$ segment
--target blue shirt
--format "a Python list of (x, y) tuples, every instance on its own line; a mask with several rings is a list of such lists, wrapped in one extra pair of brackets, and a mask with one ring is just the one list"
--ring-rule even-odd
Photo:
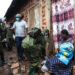
[[(69, 61), (73, 58), (74, 54), (73, 55), (74, 48), (72, 44), (73, 43), (67, 42), (62, 44), (61, 43), (60, 50), (56, 55), (60, 61), (61, 61), (66, 65), (68, 65)], [(68, 48), (67, 47), (69, 47), (69, 51)]]

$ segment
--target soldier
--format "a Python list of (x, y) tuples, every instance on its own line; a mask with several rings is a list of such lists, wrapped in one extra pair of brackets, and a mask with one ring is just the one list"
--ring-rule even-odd
[(41, 51), (45, 49), (45, 39), (40, 29), (38, 28), (33, 28), (28, 32), (28, 36), (22, 41), (22, 46), (24, 49), (24, 56), (25, 54), (30, 63), (29, 71), (29, 75), (34, 75), (37, 71), (38, 73), (38, 68), (39, 70), (38, 66), (40, 62), (38, 61), (40, 61), (40, 57), (42, 53)]
[(2, 65), (7, 64), (5, 62), (3, 50), (2, 39), (2, 31), (3, 33), (2, 23), (0, 19), (0, 57)]
[(6, 48), (6, 26), (5, 26), (7, 22), (6, 21), (5, 19), (2, 23), (2, 42), (3, 48)]
[(13, 42), (13, 31), (12, 31), (8, 28), (11, 28), (13, 24), (12, 22), (6, 25), (7, 32), (6, 35), (7, 42), (6, 40), (7, 43), (7, 46), (8, 50), (12, 50)]

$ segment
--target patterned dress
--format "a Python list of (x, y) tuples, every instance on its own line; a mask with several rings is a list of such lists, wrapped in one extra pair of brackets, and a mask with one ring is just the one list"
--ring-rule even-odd
[[(52, 73), (54, 73), (54, 75), (70, 75), (73, 67), (73, 60), (72, 60), (67, 64), (69, 65), (65, 65), (62, 61), (59, 60), (57, 56), (54, 56), (50, 58), (46, 61), (46, 64), (45, 64)], [(69, 42), (73, 41), (70, 39), (71, 40), (67, 42)]]

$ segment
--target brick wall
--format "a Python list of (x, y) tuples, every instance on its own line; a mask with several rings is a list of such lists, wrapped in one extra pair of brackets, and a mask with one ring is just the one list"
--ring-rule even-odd
[[(42, 21), (41, 28), (43, 26), (45, 27), (47, 26), (47, 22), (46, 22), (46, 13), (45, 13), (45, 9), (46, 9), (46, 0), (37, 0), (39, 3), (41, 9), (41, 13), (40, 16), (41, 16), (41, 19), (43, 19), (41, 20)], [(25, 5), (20, 9), (19, 13), (24, 13), (24, 18), (25, 18), (25, 20), (28, 23), (29, 20), (28, 19), (30, 18), (28, 16), (30, 15), (28, 13), (29, 12), (28, 9), (34, 4), (36, 3), (35, 0), (31, 0), (27, 3), (27, 5)], [(41, 2), (42, 2), (42, 3)], [(40, 3), (41, 3), (41, 4)]]
[[(46, 9), (48, 9), (46, 7), (47, 3), (46, 2), (50, 0), (29, 0), (29, 2), (22, 7), (17, 13), (23, 13), (24, 14), (24, 18), (27, 23), (29, 24), (29, 10), (27, 9), (31, 8), (37, 1), (39, 3), (40, 13), (40, 23), (41, 21), (40, 26), (41, 24), (40, 28), (42, 28), (44, 25), (45, 29), (46, 27), (49, 28), (48, 24), (50, 24), (46, 22), (48, 22), (48, 17), (46, 17), (46, 15), (49, 16), (50, 16), (50, 15), (46, 13)], [(11, 19), (13, 19), (12, 17)]]
[(45, 12), (46, 6), (46, 0), (42, 0), (42, 26), (46, 27), (47, 26), (46, 17), (46, 10)]
[(29, 17), (28, 12), (28, 8), (32, 5), (33, 5), (34, 0), (31, 0), (19, 10), (19, 13), (23, 13), (24, 14), (24, 18), (27, 23), (28, 23), (28, 15)]

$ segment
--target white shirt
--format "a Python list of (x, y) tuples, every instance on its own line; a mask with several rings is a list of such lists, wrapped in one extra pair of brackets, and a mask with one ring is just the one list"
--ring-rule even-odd
[(13, 26), (13, 27), (15, 30), (15, 36), (18, 37), (25, 37), (25, 29), (29, 27), (28, 26), (24, 20), (20, 20), (22, 21), (16, 21)]

